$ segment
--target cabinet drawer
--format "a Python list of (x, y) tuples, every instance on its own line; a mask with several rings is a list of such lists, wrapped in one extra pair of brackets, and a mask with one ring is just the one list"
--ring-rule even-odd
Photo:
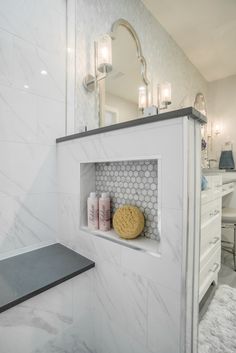
[(201, 202), (203, 206), (206, 203), (222, 197), (222, 176), (220, 175), (215, 175), (213, 176), (205, 176), (207, 180), (208, 184), (208, 188), (207, 189), (202, 191), (201, 194)]
[(201, 227), (202, 229), (205, 225), (205, 223), (210, 221), (211, 220), (213, 221), (215, 217), (215, 216), (220, 215), (221, 218), (221, 198), (216, 200), (215, 200), (208, 203), (204, 205), (202, 205), (201, 212)]
[(221, 240), (220, 233), (219, 233), (212, 237), (212, 238), (208, 243), (204, 250), (205, 251), (201, 253), (200, 258), (200, 272), (208, 262), (211, 257), (215, 252), (217, 248), (221, 247)]
[(219, 270), (220, 270), (221, 262), (221, 248), (219, 245), (218, 247), (214, 252), (200, 272), (199, 285), (199, 300), (201, 300), (207, 290), (212, 282), (217, 278)]
[(201, 204), (203, 205), (211, 200), (212, 195), (212, 191), (211, 189), (207, 189), (201, 192)]
[(220, 244), (221, 238), (221, 213), (218, 213), (217, 215), (212, 218), (211, 218), (206, 222), (204, 224), (201, 228), (201, 233), (200, 250), (201, 258), (213, 247)]
[(234, 183), (226, 183), (228, 184), (224, 184), (222, 187), (222, 196), (224, 196), (234, 191)]

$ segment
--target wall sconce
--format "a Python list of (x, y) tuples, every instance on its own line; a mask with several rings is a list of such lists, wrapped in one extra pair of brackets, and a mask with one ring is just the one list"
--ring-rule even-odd
[(139, 108), (142, 112), (142, 114), (144, 110), (147, 106), (147, 90), (145, 86), (141, 86), (140, 88), (139, 86), (139, 97), (138, 106)]
[(90, 92), (94, 91), (95, 87), (95, 83), (105, 78), (108, 73), (112, 71), (112, 41), (111, 37), (107, 34), (97, 39), (99, 40), (95, 42), (94, 48), (95, 64), (95, 76), (88, 74), (84, 79), (83, 84), (86, 90)]
[(157, 115), (158, 114), (158, 110), (156, 106), (152, 105), (151, 104), (151, 99), (150, 92), (148, 92), (148, 90), (147, 86), (143, 86), (139, 87), (139, 102), (138, 106), (142, 113), (143, 118), (144, 117)]
[(107, 34), (103, 36), (96, 42), (97, 49), (96, 47), (97, 69), (100, 73), (106, 74), (112, 71), (112, 41), (111, 37)]
[(213, 132), (215, 135), (219, 135), (222, 134), (222, 129), (223, 131), (222, 126), (222, 125), (218, 123), (216, 124), (215, 124), (213, 128)]
[(172, 104), (171, 103), (171, 84), (168, 82), (164, 82), (166, 83), (158, 84), (157, 90), (158, 98), (158, 107), (160, 110), (163, 109), (167, 109), (168, 105)]

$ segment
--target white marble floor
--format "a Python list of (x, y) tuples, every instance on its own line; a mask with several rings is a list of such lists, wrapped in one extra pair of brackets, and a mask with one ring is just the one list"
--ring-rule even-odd
[(223, 251), (222, 252), (222, 264), (221, 269), (219, 275), (219, 285), (224, 284), (226, 284), (232, 287), (236, 288), (236, 271), (234, 271), (233, 264), (233, 256)]

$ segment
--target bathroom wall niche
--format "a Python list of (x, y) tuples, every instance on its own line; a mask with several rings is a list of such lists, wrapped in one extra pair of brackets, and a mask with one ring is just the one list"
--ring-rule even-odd
[[(160, 236), (160, 221), (159, 206), (160, 197), (158, 177), (160, 166), (160, 161), (156, 158), (149, 158), (145, 159), (133, 160), (106, 161), (80, 164), (80, 192), (81, 228), (94, 234), (136, 249), (157, 253), (158, 252)], [(98, 195), (104, 192), (109, 192), (111, 199), (111, 204), (112, 216), (117, 208), (123, 205), (128, 204), (137, 206), (144, 213), (145, 221), (145, 227), (141, 236), (133, 240), (126, 240), (122, 239), (112, 230), (108, 232), (96, 231), (90, 232), (87, 227), (87, 200), (88, 196), (91, 191), (96, 191)]]

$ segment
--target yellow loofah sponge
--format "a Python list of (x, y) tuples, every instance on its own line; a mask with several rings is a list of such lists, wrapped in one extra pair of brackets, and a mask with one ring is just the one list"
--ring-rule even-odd
[(142, 212), (137, 207), (129, 205), (125, 205), (125, 206), (118, 208), (113, 217), (113, 225), (114, 229), (118, 235), (122, 238), (127, 239), (133, 239), (139, 236), (143, 230), (144, 226), (144, 216)]

